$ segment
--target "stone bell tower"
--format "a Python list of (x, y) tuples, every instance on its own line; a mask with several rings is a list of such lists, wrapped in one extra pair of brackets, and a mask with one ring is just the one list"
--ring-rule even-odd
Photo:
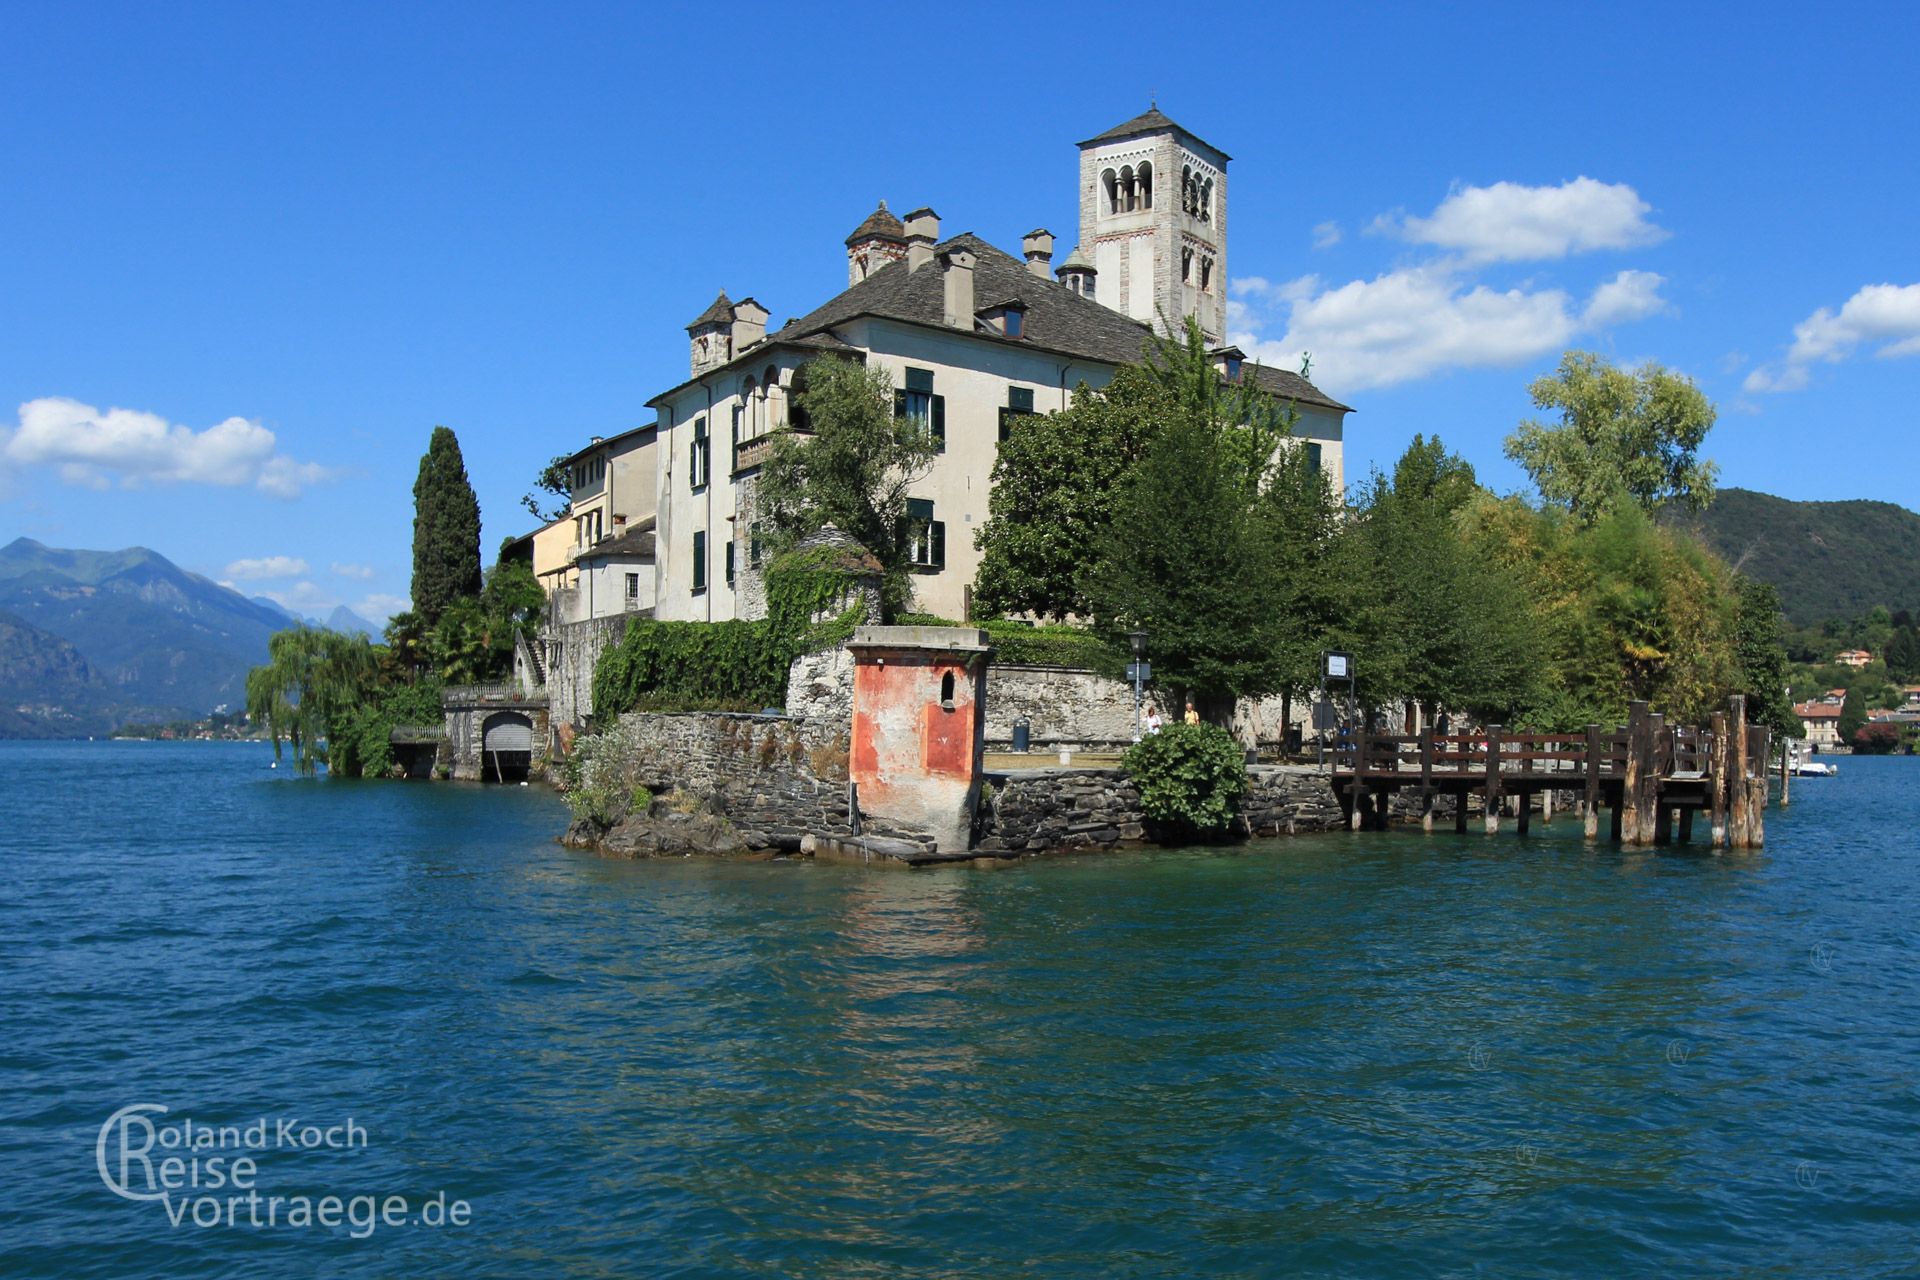
[(1077, 253), (1091, 262), (1097, 277), (1097, 299), (1107, 306), (1162, 330), (1181, 328), (1187, 316), (1195, 316), (1211, 341), (1224, 341), (1226, 318), (1227, 155), (1188, 132), (1155, 108), (1078, 144), (1080, 152), (1080, 244)]

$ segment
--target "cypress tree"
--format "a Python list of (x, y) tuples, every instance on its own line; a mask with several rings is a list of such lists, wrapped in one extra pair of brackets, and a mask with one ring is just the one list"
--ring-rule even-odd
[(413, 541), (412, 603), (415, 613), (431, 627), (449, 604), (459, 599), (479, 596), (482, 585), (480, 550), (480, 515), (477, 499), (469, 482), (455, 432), (443, 426), (434, 427), (427, 453), (422, 457), (414, 489), (416, 511)]

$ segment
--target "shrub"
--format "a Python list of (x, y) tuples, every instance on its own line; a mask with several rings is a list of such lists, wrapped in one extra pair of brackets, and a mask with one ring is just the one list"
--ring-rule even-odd
[(1122, 763), (1139, 791), (1145, 817), (1180, 834), (1203, 836), (1225, 834), (1237, 814), (1247, 786), (1243, 748), (1230, 732), (1213, 725), (1173, 724), (1145, 737), (1128, 751)]
[(590, 821), (603, 828), (612, 827), (631, 812), (644, 810), (652, 803), (652, 796), (637, 776), (635, 757), (619, 733), (602, 733), (581, 738), (564, 765), (567, 803), (576, 818)]

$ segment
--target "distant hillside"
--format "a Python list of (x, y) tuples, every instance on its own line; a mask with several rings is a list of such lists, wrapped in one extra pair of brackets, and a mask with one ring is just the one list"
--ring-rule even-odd
[(0, 613), (0, 737), (51, 737), (82, 736), (107, 732), (116, 724), (112, 690), (71, 644), (5, 613)]
[(1870, 501), (1799, 502), (1738, 488), (1722, 490), (1707, 511), (1686, 519), (1714, 549), (1749, 576), (1778, 586), (1785, 613), (1795, 624), (1812, 625), (1832, 616), (1851, 617), (1880, 604), (1893, 608), (1920, 608), (1920, 514), (1890, 503)]
[[(41, 682), (7, 692), (9, 715), (17, 722), (21, 703), (51, 707), (36, 721), (65, 726), (65, 717), (114, 719), (130, 714), (179, 718), (201, 715), (219, 705), (241, 706), (247, 669), (267, 659), (267, 637), (288, 625), (287, 614), (255, 603), (144, 548), (107, 552), (60, 550), (23, 537), (0, 549), (0, 608), (24, 631), (11, 637), (13, 660), (22, 673), (42, 663)], [(95, 681), (81, 680), (70, 659), (49, 650), (42, 635), (64, 642)], [(19, 724), (0, 719), (0, 736), (25, 736)], [(60, 697), (32, 698), (35, 689)], [(99, 729), (66, 727), (67, 732), (95, 732)]]

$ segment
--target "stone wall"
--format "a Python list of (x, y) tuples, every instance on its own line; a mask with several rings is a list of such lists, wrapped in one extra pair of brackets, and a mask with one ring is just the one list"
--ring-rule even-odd
[(546, 654), (546, 683), (550, 720), (556, 732), (578, 730), (592, 713), (592, 685), (594, 669), (601, 654), (624, 638), (629, 619), (621, 615), (547, 627), (541, 635)]
[[(986, 778), (993, 795), (983, 806), (977, 848), (991, 852), (1033, 852), (1080, 849), (1106, 849), (1146, 843), (1151, 834), (1135, 787), (1123, 772), (1115, 769), (1038, 769), (989, 773)], [(1249, 787), (1235, 835), (1270, 836), (1342, 829), (1346, 819), (1324, 774), (1294, 766), (1257, 766), (1249, 770)]]
[[(779, 716), (739, 713), (627, 713), (605, 731), (627, 774), (626, 785), (645, 787), (659, 797), (678, 791), (698, 798), (704, 810), (731, 825), (732, 851), (798, 850), (805, 835), (848, 836), (856, 834), (848, 809), (848, 739), (845, 727)], [(611, 852), (638, 852), (637, 833), (616, 827), (597, 842)], [(932, 845), (923, 832), (866, 824), (865, 832)], [(623, 837), (636, 848), (623, 848)]]
[[(1004, 749), (1011, 744), (1015, 718), (1028, 718), (1031, 744), (1036, 748), (1098, 749), (1129, 745), (1135, 734), (1134, 691), (1128, 683), (1088, 670), (993, 663), (988, 672), (986, 736), (990, 749)], [(1310, 715), (1307, 701), (1295, 698), (1289, 708), (1281, 697), (1257, 700), (1242, 700), (1236, 711), (1234, 729), (1242, 741), (1276, 746), (1283, 740), (1283, 713), (1290, 711), (1293, 725), (1301, 725)], [(1142, 708), (1156, 706), (1165, 720), (1175, 720), (1180, 712), (1169, 693), (1147, 687)]]

